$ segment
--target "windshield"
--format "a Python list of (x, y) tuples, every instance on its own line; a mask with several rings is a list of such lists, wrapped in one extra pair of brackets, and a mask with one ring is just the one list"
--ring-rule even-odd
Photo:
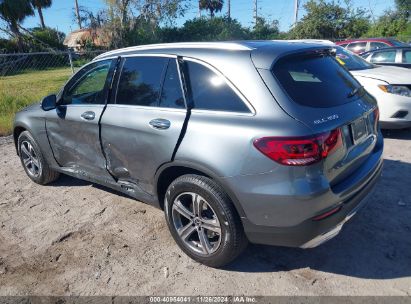
[(341, 47), (336, 47), (336, 57), (337, 61), (347, 69), (351, 71), (352, 70), (359, 70), (375, 68), (375, 65), (368, 62), (362, 58), (347, 50)]

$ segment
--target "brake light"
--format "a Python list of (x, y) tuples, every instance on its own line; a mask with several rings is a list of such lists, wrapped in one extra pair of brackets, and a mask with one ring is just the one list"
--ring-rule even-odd
[(378, 125), (380, 113), (379, 111), (379, 107), (376, 107), (374, 111), (374, 126), (376, 133), (378, 130)]
[(332, 131), (309, 137), (292, 137), (288, 138), (282, 137), (265, 137), (257, 139), (253, 142), (254, 145), (258, 150), (271, 159), (281, 164), (291, 166), (304, 166), (312, 164), (324, 159), (335, 150), (342, 145), (342, 136), (341, 131), (339, 128)]

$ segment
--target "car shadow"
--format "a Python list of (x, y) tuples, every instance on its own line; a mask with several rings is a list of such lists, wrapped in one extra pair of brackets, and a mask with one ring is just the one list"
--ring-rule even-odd
[(61, 174), (59, 178), (55, 181), (49, 184), (49, 186), (58, 187), (74, 187), (87, 186), (91, 186), (98, 189), (123, 197), (128, 198), (133, 198), (121, 192), (105, 186), (88, 181), (79, 179), (68, 175), (62, 174)]
[(411, 189), (410, 185), (411, 175), (411, 164), (398, 161), (385, 160), (383, 174), (370, 197), (367, 205), (357, 213), (355, 217), (348, 222), (338, 236), (326, 243), (316, 248), (306, 250), (295, 248), (276, 247), (259, 245), (250, 245), (242, 256), (224, 269), (229, 271), (250, 272), (271, 272), (286, 271), (304, 268), (309, 268), (325, 272), (364, 278), (385, 279), (411, 276)]

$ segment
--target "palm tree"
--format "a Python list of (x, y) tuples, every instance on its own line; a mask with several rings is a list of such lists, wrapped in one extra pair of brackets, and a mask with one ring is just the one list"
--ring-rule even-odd
[(4, 0), (0, 2), (0, 15), (2, 18), (8, 25), (11, 32), (17, 39), (18, 48), (20, 52), (23, 51), (23, 43), (20, 31), (19, 30), (19, 24), (28, 16), (32, 16), (34, 13), (33, 8), (29, 0)]
[(208, 10), (210, 13), (210, 17), (214, 17), (215, 13), (215, 12), (219, 12), (222, 10), (224, 2), (224, 0), (199, 0), (199, 6), (200, 10)]
[(40, 20), (41, 26), (44, 30), (45, 26), (46, 28), (43, 15), (42, 10), (43, 8), (47, 8), (51, 6), (52, 4), (52, 0), (31, 0), (31, 3), (34, 9), (37, 9)]

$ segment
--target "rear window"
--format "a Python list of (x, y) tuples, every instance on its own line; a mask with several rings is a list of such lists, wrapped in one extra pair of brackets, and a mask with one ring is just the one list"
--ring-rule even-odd
[(299, 56), (285, 57), (275, 64), (272, 71), (274, 75), (291, 98), (297, 103), (305, 106), (322, 108), (338, 106), (349, 102), (355, 99), (352, 93), (354, 89), (360, 86), (353, 78), (348, 71), (341, 67), (334, 58), (329, 55), (317, 55), (303, 56)]
[(189, 61), (186, 61), (186, 64), (189, 76), (189, 80), (195, 109), (212, 110), (217, 111), (241, 112), (245, 113), (250, 112), (248, 108), (237, 94), (233, 90), (222, 76), (217, 74), (213, 71), (201, 64)]

